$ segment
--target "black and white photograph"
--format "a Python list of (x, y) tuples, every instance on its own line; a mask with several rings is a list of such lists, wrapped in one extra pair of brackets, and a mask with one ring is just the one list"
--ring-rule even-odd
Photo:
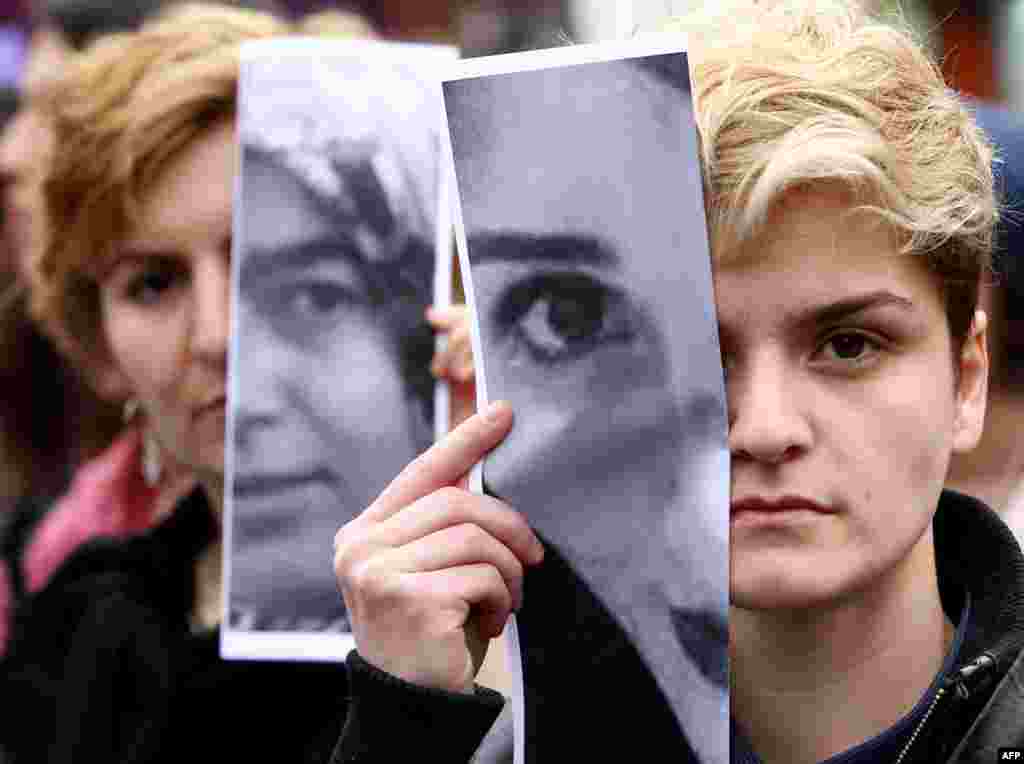
[(523, 606), (514, 619), (523, 697), (518, 699), (517, 759), (545, 760), (545, 747), (616, 724), (616, 703), (665, 709), (644, 715), (645, 728), (628, 731), (666, 760), (716, 762), (728, 761), (728, 480), (727, 417), (687, 55), (676, 40), (672, 45), (628, 43), (581, 46), (459, 62), (442, 87), (457, 189), (456, 231), (474, 324), (479, 406), (507, 399), (515, 416), (512, 432), (482, 463), (482, 489), (520, 510), (546, 543), (545, 563), (526, 575)]
[(226, 615), (221, 647), (224, 657), (343, 660), (354, 643), (332, 566), (333, 537), (339, 527), (360, 513), (409, 461), (431, 444), (447, 420), (447, 400), (429, 372), (436, 337), (423, 316), (427, 305), (446, 305), (451, 274), (449, 210), (441, 168), (439, 68), (453, 60), (456, 51), (446, 46), (295, 39), (253, 42), (242, 51), (238, 122), (240, 157), (233, 245), (234, 334), (229, 369), (228, 467), (225, 528)]

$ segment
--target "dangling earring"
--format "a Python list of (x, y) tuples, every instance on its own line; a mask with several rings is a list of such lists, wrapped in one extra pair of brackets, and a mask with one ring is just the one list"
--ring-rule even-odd
[(149, 487), (155, 487), (160, 481), (162, 474), (162, 462), (159, 445), (154, 437), (147, 430), (143, 435), (142, 468), (143, 477), (146, 483)]
[[(162, 462), (159, 445), (143, 423), (141, 470), (145, 483), (150, 487), (154, 487), (159, 483), (162, 473)], [(131, 398), (124, 403), (123, 417), (126, 424), (130, 423), (138, 417), (141, 411), (141, 406), (137, 399)]]

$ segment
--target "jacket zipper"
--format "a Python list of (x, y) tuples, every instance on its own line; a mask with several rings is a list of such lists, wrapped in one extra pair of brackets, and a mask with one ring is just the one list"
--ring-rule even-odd
[(946, 693), (946, 689), (944, 686), (939, 688), (930, 705), (897, 758), (894, 764), (902, 764), (902, 763), (938, 704)]
[(985, 652), (956, 671), (945, 677), (930, 705), (896, 760), (894, 764), (902, 764), (917, 739), (942, 699), (952, 690), (954, 699), (965, 701), (970, 698), (974, 691), (991, 670), (996, 666), (996, 659), (992, 654)]

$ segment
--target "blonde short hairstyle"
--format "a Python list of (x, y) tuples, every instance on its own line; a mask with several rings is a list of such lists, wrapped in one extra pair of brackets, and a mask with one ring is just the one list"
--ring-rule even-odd
[(968, 331), (975, 310), (980, 279), (990, 268), (993, 229), (998, 216), (991, 169), (992, 149), (956, 93), (947, 87), (939, 70), (907, 31), (868, 16), (854, 3), (841, 0), (785, 0), (760, 4), (751, 0), (716, 0), (712, 8), (667, 22), (661, 31), (684, 31), (688, 36), (711, 241), (717, 259), (727, 259), (742, 250), (739, 245), (756, 237), (779, 204), (794, 193), (839, 188), (850, 201), (852, 212), (876, 215), (894, 228), (904, 252), (922, 256), (942, 284), (951, 333), (958, 349)]
[(58, 82), (43, 96), (40, 104), (55, 130), (55, 153), (44, 174), (43, 191), (49, 230), (60, 234), (47, 236), (34, 256), (33, 311), (37, 319), (76, 339), (72, 352), (105, 353), (100, 315), (98, 278), (114, 244), (129, 232), (138, 214), (139, 202), (171, 161), (211, 127), (235, 116), (241, 45), (246, 41), (292, 34), (313, 34), (338, 37), (369, 36), (371, 28), (337, 12), (307, 25), (294, 25), (262, 12), (213, 5), (189, 4), (178, 6), (134, 32), (107, 36), (78, 56)]

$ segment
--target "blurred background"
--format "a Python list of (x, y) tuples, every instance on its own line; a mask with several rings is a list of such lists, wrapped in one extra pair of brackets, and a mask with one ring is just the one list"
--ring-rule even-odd
[[(30, 110), (18, 106), (60, 72), (74, 52), (83, 48), (101, 30), (132, 28), (157, 9), (188, 0), (0, 0), (0, 206), (0, 509), (26, 494), (54, 498), (64, 491), (73, 467), (122, 428), (120, 409), (102, 401), (65, 364), (50, 341), (28, 318), (26, 279), (17, 277), (18, 251), (27, 252), (32, 216), (24, 206), (35, 198), (34, 169), (47, 145)], [(860, 0), (885, 17), (906, 20), (942, 63), (948, 84), (970, 98), (980, 121), (999, 146), (1000, 185), (1017, 226), (1003, 226), (997, 247), (999, 283), (989, 308), (993, 326), (1005, 327), (999, 337), (1001, 379), (996, 388), (1020, 409), (1019, 417), (991, 416), (989, 422), (1007, 421), (1007, 439), (1018, 440), (1018, 421), (1024, 421), (1024, 258), (1011, 257), (1024, 245), (1024, 143), (1024, 0)], [(456, 45), (469, 57), (633, 37), (637, 31), (658, 29), (659, 21), (710, 0), (219, 0), (224, 3), (269, 10), (295, 19), (328, 10), (353, 11), (365, 18), (385, 39), (442, 42)], [(1020, 443), (1021, 525), (1024, 529), (1024, 441)], [(0, 510), (0, 558), (4, 551), (4, 513)], [(1006, 443), (998, 439), (991, 452), (1004, 453)], [(36, 514), (49, 504), (41, 499)], [(456, 276), (456, 295), (462, 291)]]
[[(570, 40), (582, 42), (628, 36), (631, 29), (648, 27), (665, 15), (682, 12), (693, 0), (348, 0), (250, 0), (245, 4), (280, 10), (294, 16), (330, 8), (355, 9), (370, 19), (385, 36), (398, 39), (435, 40), (457, 43), (468, 56), (555, 46)], [(864, 0), (883, 12), (904, 15), (943, 61), (949, 83), (966, 94), (1024, 109), (1024, 43), (1024, 0)], [(16, 83), (37, 0), (0, 0), (0, 83)], [(134, 0), (109, 0), (121, 6)]]

